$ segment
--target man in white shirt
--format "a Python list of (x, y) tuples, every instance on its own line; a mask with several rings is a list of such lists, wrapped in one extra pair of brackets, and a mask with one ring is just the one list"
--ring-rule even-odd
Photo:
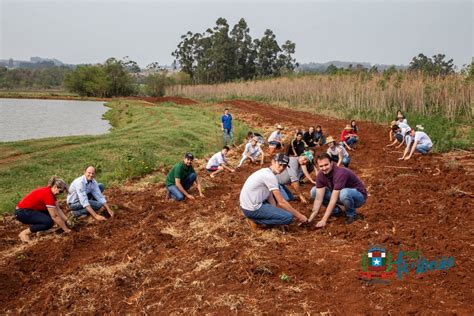
[[(429, 136), (423, 131), (419, 131), (411, 130), (407, 136), (406, 139), (407, 146), (402, 157), (397, 160), (409, 160), (415, 151), (419, 152), (424, 155), (428, 154), (431, 151), (433, 144)], [(421, 126), (418, 128), (423, 129)]]
[(261, 148), (261, 144), (258, 143), (259, 138), (254, 136), (249, 143), (246, 144), (245, 147), (242, 157), (237, 167), (238, 168), (240, 168), (245, 161), (245, 160), (250, 159), (252, 163), (256, 163), (258, 160), (259, 156), (261, 156), (260, 160), (260, 164), (262, 167), (264, 160), (264, 154)]
[(240, 207), (252, 228), (256, 230), (257, 224), (264, 225), (289, 225), (295, 216), (300, 223), (307, 223), (307, 217), (299, 212), (291, 206), (288, 202), (284, 200), (280, 193), (278, 181), (276, 175), (285, 170), (289, 162), (289, 157), (280, 153), (273, 156), (270, 168), (263, 168), (255, 172), (247, 179), (242, 188), (240, 195)]
[(229, 147), (228, 146), (224, 146), (222, 150), (211, 157), (208, 162), (206, 168), (208, 172), (211, 172), (210, 176), (213, 178), (219, 173), (225, 170), (227, 170), (231, 172), (235, 172), (234, 168), (229, 167), (226, 159), (226, 155), (229, 151)]
[(115, 215), (108, 205), (106, 200), (102, 193), (104, 189), (103, 184), (98, 184), (94, 178), (96, 170), (93, 166), (88, 166), (84, 171), (84, 175), (75, 179), (71, 184), (69, 188), (69, 192), (67, 198), (67, 202), (68, 206), (71, 211), (72, 216), (77, 217), (84, 215), (91, 215), (97, 220), (102, 221), (107, 219), (99, 213), (105, 208), (111, 217)]
[(269, 147), (269, 156), (272, 157), (276, 150), (282, 148), (283, 144), (282, 145), (283, 136), (281, 132), (284, 128), (281, 124), (277, 125), (276, 130), (270, 135), (268, 139)]

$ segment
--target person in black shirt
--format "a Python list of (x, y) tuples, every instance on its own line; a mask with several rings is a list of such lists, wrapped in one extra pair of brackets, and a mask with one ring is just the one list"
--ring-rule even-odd
[(315, 139), (315, 130), (314, 126), (310, 126), (308, 131), (304, 133), (303, 137), (304, 141), (307, 145), (310, 148), (314, 148), (317, 144), (316, 140)]
[(304, 153), (305, 149), (305, 147), (307, 147), (306, 143), (303, 140), (303, 134), (300, 132), (298, 132), (295, 139), (293, 140), (288, 148), (287, 156), (295, 156), (297, 157)]

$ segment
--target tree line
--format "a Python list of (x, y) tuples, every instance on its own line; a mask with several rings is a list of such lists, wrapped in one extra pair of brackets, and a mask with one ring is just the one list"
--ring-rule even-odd
[(192, 83), (201, 84), (209, 84), (225, 82), (236, 80), (247, 80), (256, 78), (280, 76), (292, 72), (298, 65), (293, 57), (295, 50), (295, 44), (288, 40), (280, 46), (272, 30), (267, 29), (261, 39), (252, 39), (249, 28), (246, 22), (242, 17), (231, 29), (225, 18), (219, 18), (213, 28), (208, 28), (204, 33), (194, 33), (190, 31), (181, 36), (181, 40), (176, 49), (172, 54), (175, 59), (175, 65), (191, 77)]

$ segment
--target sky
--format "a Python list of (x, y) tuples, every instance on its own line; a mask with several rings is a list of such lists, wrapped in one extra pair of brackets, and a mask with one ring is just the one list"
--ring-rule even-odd
[(0, 0), (0, 59), (14, 58), (27, 61), (32, 56), (57, 59), (71, 64), (104, 62), (109, 57), (121, 58), (127, 56), (143, 67), (152, 62), (157, 62), (161, 65), (173, 63), (171, 53), (175, 50), (181, 36), (187, 32), (202, 33), (208, 28), (212, 28), (219, 17), (225, 18), (231, 27), (242, 17), (247, 21), (252, 38), (260, 38), (266, 29), (273, 30), (281, 46), (288, 39), (296, 44), (295, 57), (299, 63), (335, 61), (368, 62), (375, 64), (408, 64), (414, 56), (420, 53), (431, 56), (440, 52), (453, 59), (458, 67), (471, 62), (474, 50), (473, 29), (474, 5), (472, 0), (440, 0), (436, 1), (418, 0), (359, 0), (355, 1), (343, 0), (312, 1), (294, 0), (227, 0), (123, 1), (103, 0), (99, 1), (49, 0)]

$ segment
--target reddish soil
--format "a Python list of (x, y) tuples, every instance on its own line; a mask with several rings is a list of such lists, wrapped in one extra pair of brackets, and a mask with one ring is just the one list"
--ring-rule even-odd
[[(370, 195), (367, 202), (359, 211), (367, 216), (365, 220), (345, 226), (343, 218), (333, 220), (323, 229), (303, 228), (292, 225), (287, 233), (273, 228), (252, 233), (238, 207), (240, 188), (245, 180), (257, 167), (248, 165), (235, 174), (225, 173), (212, 180), (202, 169), (205, 161), (197, 161), (207, 197), (180, 203), (166, 200), (163, 184), (150, 184), (144, 187), (133, 183), (121, 188), (112, 188), (106, 191), (109, 201), (118, 208), (116, 217), (103, 223), (85, 221), (78, 231), (66, 237), (55, 233), (37, 237), (33, 245), (20, 245), (16, 235), (25, 227), (9, 216), (5, 217), (0, 229), (0, 313), (146, 313), (157, 314), (198, 313), (227, 314), (231, 312), (282, 314), (330, 313), (335, 314), (399, 314), (403, 313), (470, 314), (474, 312), (472, 287), (474, 262), (472, 152), (457, 152), (446, 155), (434, 154), (424, 157), (417, 155), (409, 161), (397, 162), (401, 153), (385, 147), (387, 128), (367, 122), (359, 122), (361, 140), (350, 166), (364, 181)], [(452, 269), (418, 274), (413, 271), (400, 280), (393, 276), (390, 284), (368, 284), (360, 279), (361, 256), (373, 244), (382, 244), (396, 256), (399, 250), (420, 250), (427, 259), (453, 255), (456, 264)], [(292, 128), (320, 124), (326, 132), (336, 136), (346, 122), (247, 101), (226, 101), (234, 116), (268, 132), (277, 122)], [(311, 207), (292, 201), (295, 207), (308, 214)], [(240, 157), (240, 151), (232, 150), (230, 160), (235, 163)], [(309, 192), (310, 186), (304, 185), (305, 192)], [(289, 277), (282, 281), (283, 274)]]

